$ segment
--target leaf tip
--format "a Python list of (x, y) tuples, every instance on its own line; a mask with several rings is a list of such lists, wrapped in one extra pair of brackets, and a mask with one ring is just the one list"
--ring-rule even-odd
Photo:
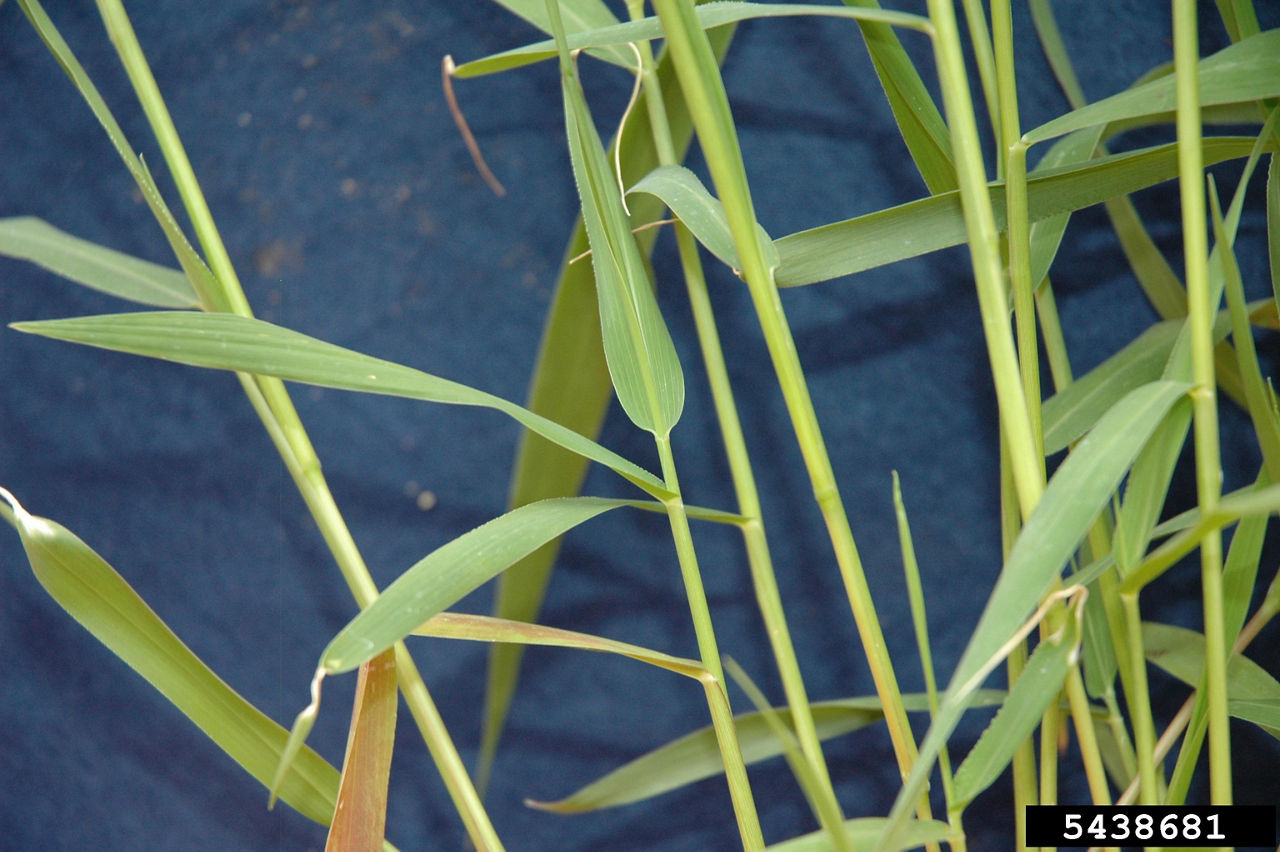
[(269, 788), (268, 810), (272, 810), (278, 798), (280, 789), (291, 767), (294, 760), (304, 744), (318, 714), (320, 702), (322, 681), (326, 674), (325, 668), (318, 668), (311, 684), (311, 702), (297, 715), (284, 747), (281, 752), (279, 762)]

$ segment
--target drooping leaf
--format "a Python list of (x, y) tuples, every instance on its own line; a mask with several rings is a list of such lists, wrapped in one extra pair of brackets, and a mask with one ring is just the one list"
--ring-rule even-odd
[(394, 650), (389, 649), (360, 667), (350, 730), (334, 816), (325, 847), (326, 852), (376, 852), (382, 848), (386, 819), (388, 783), (393, 748), (398, 697)]
[(73, 236), (35, 217), (14, 217), (0, 220), (0, 254), (31, 262), (72, 281), (93, 289), (142, 304), (167, 308), (190, 308), (198, 306), (199, 299), (184, 273)]
[(704, 667), (697, 661), (598, 636), (531, 623), (518, 622), (507, 619), (453, 612), (440, 612), (410, 631), (416, 636), (526, 645), (567, 648), (619, 655), (696, 679), (705, 672)]
[[(717, 749), (714, 731), (708, 726), (677, 739), (627, 763), (556, 802), (539, 803), (538, 807), (561, 812), (581, 812), (617, 806), (647, 799), (723, 772), (723, 766)], [(825, 740), (878, 723), (883, 719), (882, 706), (876, 696), (815, 702), (811, 706), (819, 739)], [(782, 746), (761, 714), (752, 712), (734, 716), (744, 760), (748, 765), (782, 755)], [(973, 707), (997, 705), (1005, 696), (1001, 690), (979, 690)], [(904, 704), (908, 710), (924, 711), (928, 708), (926, 695), (903, 695)], [(791, 724), (790, 710), (776, 707), (774, 711), (786, 724)]]
[(322, 654), (320, 667), (330, 675), (349, 671), (409, 635), (423, 623), (540, 546), (593, 517), (620, 506), (633, 505), (632, 501), (587, 497), (544, 500), (514, 509), (441, 546), (403, 573), (334, 637)]
[[(876, 9), (856, 9), (810, 4), (756, 3), (727, 1), (699, 5), (695, 10), (699, 25), (707, 30), (755, 18), (801, 16), (814, 15), (872, 21), (918, 29), (929, 27), (927, 20), (921, 16)], [(566, 44), (569, 50), (590, 49), (621, 46), (628, 43), (662, 38), (664, 34), (657, 18), (653, 16), (636, 21), (604, 26), (588, 31), (577, 31), (568, 26)], [(462, 64), (456, 68), (454, 76), (463, 78), (495, 73), (554, 58), (557, 54), (554, 40), (546, 40)], [(629, 51), (619, 51), (627, 59), (619, 64), (630, 66), (633, 61)], [(550, 33), (550, 27), (539, 24), (540, 28)]]
[[(961, 244), (967, 239), (958, 191), (950, 192), (793, 234), (774, 240), (782, 263), (775, 275), (779, 286), (798, 286), (832, 279)], [(1033, 223), (1097, 204), (1171, 179), (1177, 176), (1177, 152), (1175, 143), (1093, 159), (1086, 163), (1034, 173), (1028, 180), (1028, 219)], [(1203, 140), (1205, 166), (1249, 155), (1254, 138), (1212, 137)], [(1005, 217), (1003, 181), (988, 184), (997, 227), (1004, 229)]]
[[(741, 266), (721, 203), (710, 193), (693, 172), (683, 166), (660, 166), (631, 188), (628, 193), (644, 193), (659, 198), (710, 252), (736, 272)], [(778, 266), (778, 258), (768, 234), (757, 225), (772, 267)]]
[[(569, 243), (545, 326), (526, 408), (594, 440), (598, 437), (613, 390), (603, 352), (598, 308), (590, 264), (569, 262), (589, 248), (580, 216)], [(577, 496), (588, 468), (586, 460), (524, 429), (512, 478), (509, 508), (552, 497)], [(523, 645), (498, 644), (491, 647), (485, 701), (485, 718), (477, 769), (477, 789), (485, 789), (518, 675)], [(536, 621), (559, 547), (553, 540), (500, 575), (495, 596), (494, 615), (523, 622)], [(624, 184), (640, 179), (658, 164), (653, 135), (643, 93), (614, 143), (619, 150)], [(658, 57), (656, 73), (664, 98), (669, 132), (678, 158), (683, 158), (692, 138), (692, 123), (671, 63), (665, 52)], [(639, 195), (629, 201), (633, 223), (648, 223), (660, 217), (662, 204), (655, 197)], [(734, 28), (731, 24), (708, 33), (715, 56), (722, 60), (732, 39)], [(636, 242), (647, 256), (651, 252), (658, 230), (646, 229), (636, 235)]]
[(390, 395), (441, 403), (482, 407), (501, 411), (551, 441), (606, 466), (651, 493), (662, 493), (662, 482), (639, 467), (573, 431), (496, 396), (395, 363), (354, 352), (260, 320), (219, 313), (169, 312), (141, 312), (12, 324), (14, 329), (58, 339), (197, 366), (253, 373), (330, 388)]
[(1068, 561), (1102, 508), (1107, 504), (1140, 449), (1174, 403), (1189, 391), (1188, 383), (1154, 382), (1131, 392), (1108, 411), (1055, 472), (1036, 507), (1015, 542), (950, 683), (942, 705), (920, 747), (919, 758), (900, 791), (890, 816), (895, 834), (920, 796), (935, 758), (960, 719), (971, 694), (1001, 658), (1001, 652), (1021, 628)]
[[(228, 686), (193, 653), (100, 555), (59, 523), (27, 513), (8, 492), (0, 488), (0, 494), (13, 509), (10, 513), (0, 504), (0, 513), (17, 529), (36, 578), (58, 604), (125, 663), (140, 674), (254, 778), (268, 786), (286, 744), (287, 732)], [(280, 797), (299, 812), (322, 825), (330, 824), (338, 790), (339, 773), (313, 750), (303, 749), (280, 787)]]
[(684, 378), (673, 342), (662, 317), (639, 250), (631, 231), (620, 192), (584, 98), (574, 62), (565, 54), (560, 65), (569, 150), (589, 242), (599, 304), (604, 352), (617, 396), (626, 414), (637, 425), (664, 441), (682, 413), (684, 401)]
[(1042, 720), (1045, 710), (1057, 699), (1080, 645), (1081, 635), (1080, 627), (1075, 618), (1069, 616), (1060, 636), (1048, 638), (1039, 644), (1031, 655), (1001, 708), (956, 772), (954, 779), (952, 807), (961, 807), (971, 802), (997, 779), (1011, 760), (1015, 751), (1032, 733)]
[[(1254, 661), (1240, 654), (1229, 656), (1227, 667), (1228, 710), (1234, 716), (1258, 725), (1275, 737), (1280, 738), (1280, 682)], [(1205, 655), (1203, 634), (1176, 626), (1144, 621), (1142, 634), (1147, 660), (1194, 689), (1201, 685)]]
[[(1070, 212), (1046, 218), (1034, 223), (1030, 226), (1030, 280), (1033, 287), (1038, 286), (1048, 273), (1070, 220)], [(1102, 128), (1098, 127), (1066, 136), (1053, 145), (1037, 165), (1032, 175), (1053, 169), (1071, 165), (1085, 163), (1091, 159), (1099, 143)]]
[[(1243, 40), (1199, 61), (1198, 70), (1200, 104), (1205, 107), (1232, 103), (1249, 102), (1280, 96), (1280, 29), (1263, 32)], [(1175, 75), (1169, 74), (1134, 87), (1061, 116), (1025, 134), (1024, 141), (1032, 144), (1093, 125), (1127, 120), (1170, 111), (1175, 105)]]

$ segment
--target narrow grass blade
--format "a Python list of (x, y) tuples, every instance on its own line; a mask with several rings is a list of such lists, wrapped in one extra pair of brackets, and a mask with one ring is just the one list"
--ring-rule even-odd
[(697, 679), (706, 671), (697, 660), (679, 657), (642, 647), (593, 635), (536, 624), (486, 616), (441, 611), (414, 629), (411, 634), (417, 636), (513, 644), (566, 648), (616, 654)]
[[(1238, 637), (1245, 621), (1255, 588), (1269, 514), (1255, 514), (1241, 519), (1232, 536), (1223, 572), (1223, 613), (1224, 633), (1228, 646), (1233, 645)], [(1254, 488), (1255, 493), (1267, 487), (1269, 479), (1264, 470), (1259, 476)]]
[(380, 594), (376, 601), (352, 619), (334, 638), (323, 652), (320, 667), (330, 675), (350, 671), (411, 633), (417, 627), (540, 546), (599, 514), (631, 503), (627, 501), (588, 497), (549, 499), (514, 509), (447, 543), (416, 563)]
[[(1070, 220), (1070, 213), (1064, 213), (1032, 223), (1030, 230), (1030, 280), (1033, 287), (1038, 286), (1048, 273)], [(1055, 143), (1037, 165), (1032, 175), (1045, 172), (1051, 169), (1089, 162), (1099, 143), (1103, 128), (1100, 126), (1068, 135)]]
[(605, 355), (618, 399), (631, 421), (660, 439), (667, 437), (680, 416), (684, 402), (683, 375), (673, 343), (660, 311), (624, 208), (621, 193), (586, 104), (573, 62), (566, 55), (562, 62), (562, 86), (570, 154), (592, 255)]
[(1145, 295), (1162, 318), (1170, 319), (1186, 317), (1186, 292), (1180, 280), (1146, 229), (1131, 198), (1124, 197), (1108, 200), (1105, 206), (1120, 245)]
[(1232, 328), (1232, 336), (1248, 411), (1270, 481), (1280, 482), (1280, 418), (1273, 407), (1260, 369), (1239, 267), (1214, 194), (1212, 211), (1217, 256), (1219, 261)]
[(191, 308), (199, 306), (199, 299), (184, 273), (73, 236), (35, 217), (0, 218), (0, 254), (31, 262), (81, 285), (130, 301), (162, 308)]
[(1083, 106), (1087, 101), (1079, 82), (1060, 34), (1049, 0), (1030, 0), (1029, 6), (1034, 26), (1042, 48), (1051, 68), (1070, 104), (1077, 108)]
[(1158, 427), (1136, 461), (1125, 488), (1124, 499), (1117, 516), (1112, 550), (1120, 577), (1127, 577), (1146, 553), (1165, 503), (1176, 464), (1185, 444), (1191, 420), (1191, 412), (1187, 403), (1180, 403)]
[[(891, 852), (897, 852), (946, 841), (952, 834), (951, 828), (945, 823), (935, 820), (911, 820), (907, 823), (900, 843), (891, 848)], [(886, 818), (868, 817), (847, 820), (844, 824), (845, 836), (857, 852), (866, 852), (875, 849), (888, 824)], [(819, 831), (768, 846), (768, 852), (826, 852), (830, 847), (830, 839), (825, 831)]]
[[(560, 9), (567, 28), (571, 33), (591, 31), (618, 25), (620, 21), (601, 0), (561, 0)], [(494, 0), (500, 5), (544, 32), (550, 34), (551, 28), (544, 0)], [(629, 69), (634, 65), (634, 58), (624, 45), (609, 45), (589, 50), (590, 55), (607, 62)]]
[(921, 794), (933, 762), (968, 705), (972, 692), (999, 662), (1008, 644), (1018, 634), (1101, 510), (1105, 507), (1133, 460), (1166, 413), (1191, 388), (1187, 383), (1151, 382), (1127, 395), (1104, 415), (1052, 476), (1039, 503), (1016, 540), (953, 677), (942, 704), (920, 749), (920, 756), (898, 796), (890, 819), (903, 821)]
[(441, 403), (483, 407), (501, 411), (547, 439), (606, 466), (651, 493), (664, 493), (663, 483), (645, 470), (573, 431), (493, 395), (398, 364), (354, 352), (263, 321), (228, 314), (185, 312), (143, 312), (13, 324), (14, 329), (57, 339), (197, 366), (253, 373), (330, 388), (390, 395)]
[(783, 721), (769, 704), (764, 694), (741, 667), (731, 658), (725, 658), (725, 672), (749, 698), (782, 747), (784, 758), (800, 786), (811, 809), (829, 839), (833, 852), (851, 852), (850, 846), (843, 834), (844, 817), (831, 785), (822, 783), (802, 752), (793, 728)]
[[(957, 186), (949, 132), (937, 106), (893, 28), (887, 23), (865, 19), (858, 22), (874, 67), (885, 93), (896, 123), (916, 166), (931, 194), (953, 191)], [(878, 9), (877, 0), (844, 0), (845, 5), (868, 9)]]
[(394, 652), (390, 649), (360, 666), (351, 725), (334, 817), (324, 852), (376, 852), (381, 849), (385, 830), (388, 786), (394, 739), (398, 696)]
[(1051, 455), (1064, 449), (1088, 431), (1108, 409), (1136, 387), (1159, 378), (1183, 324), (1175, 321), (1166, 321), (1152, 326), (1114, 355), (1046, 401), (1043, 410), (1045, 453)]
[[(1204, 107), (1262, 100), (1280, 95), (1280, 30), (1270, 30), (1245, 39), (1201, 60), (1198, 65), (1200, 105)], [(1032, 144), (1093, 125), (1132, 119), (1170, 111), (1174, 106), (1174, 75), (1170, 74), (1131, 88), (1109, 98), (1090, 104), (1044, 124), (1024, 135), (1024, 142)]]
[(19, 6), (100, 122), (116, 150), (140, 188), (144, 200), (153, 213), (183, 270), (196, 293), (212, 308), (227, 309), (227, 303), (213, 275), (189, 243), (161, 196), (149, 171), (131, 146), (96, 88), (37, 0), (19, 0)]
[[(594, 810), (632, 803), (656, 796), (724, 772), (713, 729), (708, 725), (631, 761), (558, 801), (538, 804), (542, 808), (567, 813)], [(878, 723), (883, 719), (882, 706), (876, 697), (866, 697), (814, 702), (811, 706), (819, 739), (825, 740)], [(744, 760), (748, 765), (782, 755), (783, 747), (761, 714), (752, 712), (734, 716)], [(997, 690), (979, 690), (973, 706), (989, 706), (1000, 703), (1005, 693)], [(907, 710), (924, 711), (928, 709), (926, 695), (903, 695)], [(780, 707), (773, 710), (788, 727), (792, 724), (789, 709)]]
[[(710, 193), (693, 172), (683, 166), (660, 166), (632, 187), (628, 193), (645, 193), (660, 199), (691, 232), (707, 250), (737, 273), (741, 266), (721, 203)], [(757, 223), (762, 243), (774, 268), (779, 262), (770, 237)]]
[[(961, 244), (967, 239), (958, 191), (950, 192), (793, 234), (774, 240), (782, 262), (775, 275), (779, 286), (798, 286), (832, 279)], [(1177, 145), (1170, 144), (1098, 158), (1082, 164), (1038, 172), (1028, 179), (1028, 219), (1033, 223), (1082, 209), (1177, 177)], [(1250, 137), (1213, 137), (1203, 140), (1205, 166), (1248, 156), (1256, 140)], [(1005, 217), (1003, 181), (988, 184), (997, 226), (1004, 229)]]
[[(613, 391), (604, 356), (597, 299), (590, 264), (569, 262), (589, 248), (580, 217), (569, 243), (542, 340), (527, 405), (530, 410), (595, 440), (599, 434)], [(586, 472), (587, 460), (525, 429), (512, 476), (510, 508), (543, 499), (578, 495)], [(477, 768), (477, 787), (485, 788), (508, 708), (515, 689), (523, 646), (498, 644), (491, 647), (485, 705), (485, 722)], [(521, 621), (536, 621), (559, 545), (553, 541), (503, 573), (497, 582), (494, 615)], [(649, 112), (639, 102), (615, 141), (623, 164), (623, 184), (640, 179), (658, 164)], [(692, 122), (668, 56), (659, 57), (656, 74), (665, 96), (667, 125), (678, 157), (684, 156), (692, 137)], [(639, 195), (630, 201), (633, 223), (652, 222), (662, 215), (662, 204), (654, 197)], [(717, 60), (725, 57), (735, 27), (727, 25), (709, 34)], [(658, 231), (650, 229), (637, 234), (637, 243), (646, 254), (651, 252)]]
[[(810, 4), (762, 3), (735, 2), (727, 1), (699, 5), (694, 12), (703, 29), (711, 29), (755, 18), (803, 16), (826, 16), (877, 22), (927, 31), (929, 22), (921, 16), (877, 9), (856, 9)], [(664, 38), (664, 34), (657, 17), (648, 17), (641, 20), (601, 27), (587, 31), (575, 31), (570, 27), (565, 40), (569, 50), (614, 48), (634, 42)], [(481, 76), (555, 58), (558, 53), (554, 40), (546, 40), (458, 65), (453, 76), (462, 78)], [(619, 51), (626, 60), (616, 63), (629, 67), (632, 63), (630, 51)], [(546, 32), (551, 31), (544, 13), (538, 26)]]
[[(1198, 686), (1201, 680), (1204, 657), (1204, 638), (1201, 633), (1177, 626), (1144, 621), (1142, 633), (1147, 660), (1189, 686)], [(1280, 682), (1254, 661), (1242, 655), (1237, 654), (1232, 656), (1228, 666), (1228, 679), (1231, 698), (1241, 700), (1280, 701)]]
[(1274, 737), (1280, 740), (1280, 698), (1268, 700), (1231, 700), (1227, 705), (1232, 716), (1256, 725)]
[(954, 779), (954, 796), (950, 805), (954, 810), (966, 806), (995, 781), (1012, 759), (1014, 752), (1032, 733), (1041, 721), (1048, 706), (1056, 700), (1079, 651), (1082, 635), (1079, 617), (1069, 617), (1060, 635), (1042, 640), (1031, 655), (1001, 708), (956, 772)]
[[(161, 693), (255, 779), (268, 786), (287, 739), (287, 732), (240, 696), (195, 656), (106, 561), (70, 531), (53, 521), (28, 514), (8, 492), (0, 488), (0, 495), (12, 508), (11, 513), (0, 504), (0, 513), (17, 529), (36, 578), (58, 605)], [(323, 825), (331, 823), (339, 781), (338, 771), (312, 750), (303, 749), (280, 787), (280, 797), (298, 812)]]
[(1268, 238), (1268, 250), (1273, 296), (1280, 311), (1280, 155), (1273, 153), (1270, 157), (1266, 187), (1266, 218)]

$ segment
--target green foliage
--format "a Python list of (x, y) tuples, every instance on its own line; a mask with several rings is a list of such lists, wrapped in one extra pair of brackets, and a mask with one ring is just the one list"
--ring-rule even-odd
[[(998, 181), (986, 175), (953, 3), (931, 0), (927, 17), (880, 9), (874, 0), (827, 5), (657, 0), (653, 17), (636, 1), (624, 23), (601, 0), (498, 0), (552, 38), (457, 65), (454, 78), (482, 77), (558, 57), (567, 146), (581, 211), (553, 301), (526, 408), (469, 386), (253, 319), (119, 0), (99, 0), (104, 20), (172, 173), (204, 256), (194, 248), (101, 96), (37, 0), (18, 3), (93, 113), (155, 214), (181, 272), (78, 239), (30, 216), (0, 220), (0, 252), (113, 296), (166, 310), (11, 324), (16, 331), (237, 374), (362, 608), (321, 653), (309, 703), (289, 735), (210, 672), (103, 559), (61, 525), (28, 514), (6, 490), (0, 513), (17, 531), (37, 579), (64, 610), (149, 682), (257, 780), (309, 818), (329, 824), (339, 795), (338, 771), (302, 744), (317, 716), (323, 678), (363, 670), (341, 795), (353, 811), (333, 825), (333, 844), (377, 845), (382, 835), (395, 715), (393, 672), (475, 847), (498, 850), (502, 842), (403, 641), (413, 636), (493, 642), (478, 784), (483, 791), (527, 644), (622, 655), (699, 681), (712, 724), (652, 750), (557, 801), (530, 804), (560, 814), (624, 806), (724, 773), (744, 848), (765, 848), (745, 765), (784, 755), (824, 831), (779, 841), (771, 849), (901, 849), (941, 843), (965, 849), (964, 810), (1013, 763), (1014, 811), (1057, 788), (1058, 772), (1083, 770), (1098, 800), (1183, 802), (1205, 741), (1215, 799), (1231, 798), (1227, 712), (1280, 738), (1280, 683), (1241, 652), (1280, 609), (1275, 584), (1255, 606), (1263, 543), (1280, 491), (1280, 413), (1252, 336), (1277, 301), (1248, 304), (1235, 239), (1250, 173), (1269, 155), (1265, 206), (1273, 296), (1280, 301), (1279, 31), (1261, 31), (1250, 2), (1218, 3), (1232, 46), (1198, 60), (1193, 3), (1175, 4), (1175, 63), (1156, 67), (1130, 88), (1088, 105), (1046, 0), (1030, 3), (1037, 35), (1073, 109), (1029, 132), (1019, 130), (1010, 5), (964, 3), (997, 137)], [(970, 250), (995, 392), (1002, 461), (987, 483), (1002, 488), (1007, 543), (1002, 568), (944, 694), (936, 691), (924, 591), (936, 566), (918, 565), (896, 474), (892, 492), (927, 695), (901, 693), (778, 289), (824, 282), (961, 244)], [(737, 21), (811, 14), (855, 21), (927, 197), (773, 240), (759, 224), (719, 63)], [(380, 592), (369, 579), (282, 381), (497, 410), (525, 427), (507, 512), (430, 552)], [(808, 702), (792, 650), (754, 483), (697, 255), (698, 245), (737, 274), (748, 291), (832, 546), (838, 571), (877, 687), (876, 697)], [(562, 534), (621, 506), (667, 515), (700, 651), (697, 660), (535, 623)], [(1104, 203), (1139, 286), (1162, 318), (1074, 382), (1049, 280), (1073, 212)], [(670, 440), (685, 405), (686, 381), (646, 260), (666, 210), (672, 216), (740, 506), (735, 509), (685, 506)], [(689, 517), (739, 527), (788, 706), (778, 708), (735, 666), (729, 668), (757, 711), (733, 716), (709, 606), (703, 594)], [(885, 722), (904, 782), (889, 816), (846, 818), (819, 741), (877, 726)], [(583, 95), (578, 50), (637, 75), (639, 94), (614, 145), (606, 147)], [(1140, 599), (1178, 560), (1201, 552), (1203, 632), (1142, 621)], [(1221, 494), (1216, 404), (1229, 394), (1246, 410), (1264, 463), (1254, 486)], [(1183, 189), (1186, 288), (1131, 206), (1129, 194), (1178, 178)], [(613, 397), (635, 426), (653, 435), (662, 466), (659, 477), (595, 441)], [(1157, 741), (1146, 673), (1152, 664), (1189, 686), (1188, 707)], [(590, 461), (613, 470), (653, 500), (578, 496)], [(998, 710), (953, 777), (946, 755), (964, 714), (986, 705)], [(1171, 480), (1192, 435), (1198, 505), (1165, 521)], [(1177, 142), (1110, 153), (1122, 129), (1177, 123)], [(447, 612), (466, 594), (498, 577), (496, 619)], [(1248, 158), (1225, 214), (1212, 177), (1204, 204), (1206, 167)], [(1024, 748), (1034, 735), (1055, 744), (1069, 714), (1079, 745), (1067, 759)], [(1262, 127), (1257, 137), (1204, 136), (1202, 124), (1219, 118)], [(930, 40), (938, 68), (916, 68), (897, 35)], [(678, 162), (695, 134), (710, 171), (710, 186)], [(1040, 345), (1059, 385), (1041, 406)], [(929, 711), (928, 731), (918, 747), (906, 711)], [(1007, 692), (982, 687), (1006, 660), (1013, 680)], [(926, 795), (935, 761), (941, 762), (942, 795)], [(1027, 149), (1057, 139), (1029, 173)], [(946, 120), (928, 91), (933, 75), (944, 97)], [(1178, 743), (1173, 777), (1165, 778), (1164, 757)], [(1238, 522), (1224, 560), (1220, 531)]]

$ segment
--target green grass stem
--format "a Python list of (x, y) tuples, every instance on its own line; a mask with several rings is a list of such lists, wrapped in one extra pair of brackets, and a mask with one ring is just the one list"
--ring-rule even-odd
[(1124, 609), (1126, 632), (1124, 647), (1129, 654), (1122, 664), (1128, 668), (1131, 687), (1126, 692), (1130, 716), (1134, 731), (1140, 785), (1139, 802), (1145, 805), (1154, 805), (1158, 803), (1159, 789), (1154, 755), (1156, 739), (1154, 723), (1150, 703), (1138, 597), (1136, 592), (1120, 596)]
[[(677, 246), (696, 329), (739, 508), (748, 521), (741, 526), (753, 587), (779, 671), (800, 747), (824, 794), (830, 797), (839, 815), (839, 807), (811, 712), (809, 700), (783, 608), (767, 540), (758, 490), (734, 398), (696, 241), (686, 227), (676, 223)], [(637, 45), (651, 127), (660, 165), (674, 165), (678, 162), (666, 120), (665, 101), (654, 67), (652, 51), (648, 41)], [(641, 3), (629, 3), (633, 17), (642, 11)]]
[(906, 774), (915, 760), (915, 744), (902, 707), (900, 692), (853, 537), (784, 312), (756, 229), (756, 219), (723, 82), (704, 32), (697, 23), (689, 0), (658, 0), (654, 4), (668, 38), (668, 43), (698, 136), (742, 262), (742, 274), (747, 284), (811, 480), (829, 532), (877, 690), (885, 706), (886, 719), (900, 769)]
[[(1198, 505), (1206, 516), (1215, 510), (1222, 491), (1212, 325), (1218, 306), (1209, 303), (1207, 227), (1198, 76), (1198, 41), (1197, 4), (1192, 0), (1172, 0), (1173, 18), (1177, 135), (1179, 146), (1179, 177), (1193, 370), (1193, 421)], [(1232, 798), (1229, 717), (1227, 704), (1226, 651), (1223, 633), (1222, 547), (1220, 530), (1209, 531), (1200, 545), (1205, 638), (1205, 677), (1209, 705), (1210, 785), (1213, 805), (1230, 805)]]
[[(219, 302), (229, 311), (247, 317), (253, 314), (174, 124), (120, 0), (99, 0), (99, 7), (110, 38), (119, 55), (167, 163), (217, 282)], [(238, 379), (263, 423), (315, 521), (358, 605), (364, 609), (377, 597), (377, 589), (327, 485), (314, 450), (282, 380), (237, 373)], [(478, 849), (495, 850), (503, 848), (440, 714), (406, 648), (399, 642), (395, 650), (397, 678), (408, 706), (441, 773), (447, 789), (473, 843)]]

